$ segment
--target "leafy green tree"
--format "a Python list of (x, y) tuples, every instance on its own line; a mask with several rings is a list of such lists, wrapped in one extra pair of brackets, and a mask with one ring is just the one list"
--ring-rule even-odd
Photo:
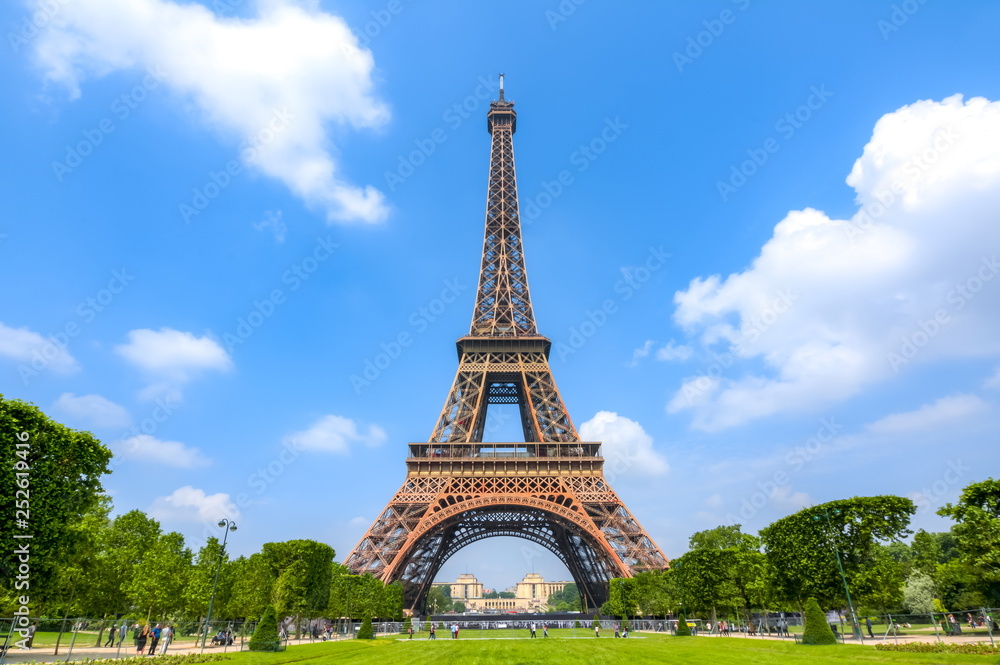
[(775, 522), (761, 531), (761, 537), (772, 572), (774, 588), (780, 600), (801, 605), (807, 597), (814, 597), (824, 605), (846, 607), (846, 598), (837, 563), (838, 551), (853, 595), (860, 604), (868, 598), (885, 597), (885, 586), (900, 586), (900, 576), (891, 571), (900, 564), (891, 560), (878, 545), (885, 542), (900, 539), (912, 533), (906, 528), (916, 507), (910, 499), (894, 496), (875, 496), (839, 500), (805, 509)]
[(370, 640), (375, 639), (375, 636), (371, 616), (366, 615), (363, 620), (361, 625), (356, 635), (357, 639), (366, 639)]
[(160, 536), (144, 555), (141, 566), (126, 585), (126, 591), (135, 608), (146, 612), (147, 618), (155, 617), (164, 618), (180, 610), (183, 606), (183, 593), (191, 563), (191, 552), (184, 544), (183, 536), (175, 531)]
[(449, 590), (447, 586), (443, 587), (433, 586), (427, 594), (426, 605), (428, 612), (435, 612), (439, 613), (446, 612), (452, 609), (452, 600), (448, 592)]
[(635, 578), (612, 578), (609, 583), (609, 600), (602, 607), (602, 614), (608, 614), (620, 617), (636, 616), (638, 607), (638, 587)]
[(837, 644), (837, 640), (828, 623), (824, 614), (815, 598), (809, 597), (805, 603), (804, 616), (804, 627), (802, 643), (809, 645), (826, 645)]
[(959, 558), (978, 579), (979, 590), (991, 601), (1000, 601), (1000, 480), (989, 479), (971, 484), (964, 489), (956, 504), (947, 504), (939, 510), (937, 514), (952, 518), (956, 523), (952, 530), (956, 540)]
[(582, 611), (582, 604), (580, 594), (576, 583), (569, 583), (561, 590), (550, 594), (547, 603), (550, 609), (561, 612), (574, 611)]
[(114, 518), (106, 528), (100, 529), (94, 567), (99, 571), (97, 577), (91, 579), (92, 587), (91, 592), (103, 608), (103, 612), (114, 613), (131, 612), (137, 601), (130, 592), (146, 569), (148, 552), (163, 536), (158, 522), (139, 510), (134, 510)]
[[(0, 470), (0, 545), (0, 571), (17, 571), (20, 551), (28, 544), (31, 560), (30, 590), (16, 587), (19, 581), (13, 573), (0, 576), (0, 610), (13, 611), (15, 599), (29, 591), (33, 613), (43, 613), (45, 604), (62, 596), (65, 588), (58, 578), (59, 571), (68, 566), (87, 535), (78, 527), (83, 517), (96, 508), (103, 491), (100, 479), (108, 470), (112, 452), (89, 433), (70, 429), (50, 419), (34, 405), (18, 400), (8, 400), (0, 395)], [(32, 539), (16, 539), (15, 534), (32, 533)]]
[(933, 611), (936, 592), (933, 580), (930, 576), (916, 569), (907, 579), (903, 592), (904, 596), (903, 604), (906, 610), (911, 613), (929, 613)]
[(669, 571), (645, 571), (638, 573), (635, 577), (637, 600), (640, 614), (663, 617), (670, 613), (674, 608), (679, 607), (679, 594), (675, 582)]
[(277, 651), (280, 645), (279, 639), (277, 619), (275, 609), (271, 606), (267, 606), (264, 610), (262, 615), (250, 640), (248, 647), (250, 651)]
[[(189, 617), (198, 618), (205, 617), (212, 594), (216, 571), (219, 566), (220, 557), (223, 557), (223, 563), (219, 575), (219, 587), (226, 591), (229, 586), (228, 581), (229, 575), (223, 574), (230, 572), (227, 565), (228, 556), (223, 553), (220, 541), (215, 537), (209, 537), (206, 542), (198, 552), (190, 571), (187, 584), (184, 589), (184, 596), (186, 612)], [(213, 606), (213, 617), (224, 617), (225, 613), (221, 611), (227, 604), (217, 591), (215, 602)], [(225, 591), (222, 596), (230, 596)]]
[(330, 546), (311, 540), (292, 540), (278, 543), (265, 543), (262, 549), (263, 558), (269, 566), (275, 579), (271, 597), (279, 617), (296, 616), (299, 620), (296, 625), (301, 625), (301, 617), (313, 618), (324, 612), (329, 602), (332, 577), (331, 565), (335, 552)]
[(691, 630), (689, 624), (688, 624), (686, 615), (682, 612), (678, 616), (677, 628), (675, 632), (675, 636), (691, 636)]
[(270, 603), (275, 581), (275, 575), (262, 553), (256, 553), (248, 557), (239, 557), (230, 564), (231, 590), (226, 613), (233, 617), (242, 617), (251, 620), (261, 617)]
[(383, 606), (379, 612), (379, 616), (396, 621), (403, 621), (404, 591), (403, 587), (398, 581), (384, 586), (383, 593)]
[(455, 612), (460, 613), (465, 613), (466, 607), (464, 603), (458, 601), (453, 604), (453, 608)]

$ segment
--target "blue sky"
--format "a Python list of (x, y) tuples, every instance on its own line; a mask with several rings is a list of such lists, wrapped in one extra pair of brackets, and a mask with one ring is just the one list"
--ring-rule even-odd
[[(39, 1), (0, 8), (6, 39), (0, 66), (5, 85), (0, 274), (0, 392), (33, 402), (64, 423), (94, 432), (118, 453), (106, 484), (118, 512), (143, 508), (198, 545), (223, 513), (240, 524), (231, 551), (251, 554), (265, 542), (297, 538), (321, 539), (345, 556), (404, 479), (406, 443), (428, 438), (457, 368), (453, 341), (468, 331), (479, 264), (489, 146), (484, 115), (502, 70), (519, 115), (515, 144), (528, 270), (539, 330), (553, 340), (552, 371), (584, 438), (603, 440), (611, 483), (669, 557), (681, 555), (692, 532), (736, 521), (752, 532), (806, 505), (852, 496), (890, 493), (913, 497), (921, 505), (914, 526), (947, 529), (934, 510), (998, 468), (1000, 230), (995, 219), (1000, 181), (1000, 6), (987, 2), (690, 3), (504, 2), (352, 2), (107, 0)], [(472, 571), (488, 586), (506, 587), (533, 569), (551, 579), (569, 576), (554, 557), (514, 540), (489, 539), (466, 548), (445, 565), (439, 580)], [(496, 411), (493, 441), (518, 438), (514, 412)]]

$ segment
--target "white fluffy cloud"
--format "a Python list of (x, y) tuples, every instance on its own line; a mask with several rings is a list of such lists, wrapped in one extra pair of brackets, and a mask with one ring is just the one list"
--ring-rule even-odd
[(170, 496), (156, 498), (150, 510), (150, 515), (155, 519), (167, 521), (198, 522), (214, 523), (223, 518), (232, 519), (239, 516), (239, 511), (227, 493), (218, 493), (209, 495), (203, 490), (188, 485), (177, 489)]
[(199, 449), (190, 447), (180, 442), (160, 440), (150, 435), (140, 434), (123, 440), (116, 446), (116, 450), (121, 450), (121, 454), (128, 459), (156, 466), (161, 466), (190, 469), (211, 465), (211, 460), (204, 456)]
[(663, 475), (670, 469), (666, 459), (653, 448), (653, 440), (640, 424), (613, 412), (601, 411), (580, 426), (579, 433), (582, 440), (603, 442), (602, 453), (605, 460), (605, 473), (611, 478), (624, 475)]
[(32, 371), (40, 371), (45, 368), (50, 368), (61, 373), (69, 373), (79, 369), (78, 363), (64, 347), (27, 328), (13, 328), (0, 323), (0, 357), (5, 357), (15, 361)]
[(894, 434), (926, 430), (957, 421), (982, 412), (987, 408), (987, 404), (977, 396), (969, 394), (943, 397), (930, 404), (926, 404), (913, 411), (892, 414), (866, 426), (869, 431), (882, 434)]
[(167, 396), (173, 399), (180, 399), (179, 387), (201, 372), (209, 370), (224, 371), (231, 369), (232, 363), (230, 356), (216, 341), (207, 336), (197, 337), (191, 333), (165, 328), (156, 331), (144, 328), (128, 332), (128, 343), (115, 346), (115, 351), (129, 363), (145, 372), (154, 382), (141, 393), (145, 397)]
[(353, 444), (360, 443), (370, 447), (381, 445), (387, 438), (385, 431), (377, 425), (370, 425), (364, 431), (351, 419), (335, 415), (325, 415), (306, 430), (290, 434), (283, 438), (283, 443), (304, 450), (348, 454)]
[(54, 403), (53, 408), (65, 416), (96, 428), (124, 428), (130, 423), (130, 416), (125, 408), (97, 394), (77, 396), (72, 393), (63, 393)]
[[(694, 427), (714, 431), (780, 412), (812, 409), (859, 393), (866, 386), (906, 372), (914, 365), (958, 358), (995, 358), (1000, 356), (1000, 285), (1000, 225), (995, 221), (1000, 202), (1000, 103), (956, 95), (940, 101), (920, 101), (883, 116), (846, 180), (855, 190), (859, 210), (849, 219), (832, 219), (814, 208), (791, 212), (775, 226), (774, 233), (748, 269), (721, 279), (719, 275), (693, 279), (688, 288), (675, 294), (675, 320), (724, 362), (686, 380), (668, 404), (668, 412), (692, 411)], [(746, 372), (741, 360), (762, 359), (765, 371)]]
[[(243, 159), (251, 166), (280, 181), (309, 204), (323, 209), (331, 220), (375, 222), (384, 218), (387, 210), (382, 193), (370, 186), (359, 187), (346, 182), (328, 131), (330, 127), (377, 128), (389, 118), (387, 109), (373, 94), (374, 61), (370, 51), (362, 48), (342, 18), (320, 11), (318, 3), (289, 0), (259, 0), (256, 17), (239, 19), (218, 17), (203, 5), (162, 0), (76, 0), (62, 3), (35, 41), (36, 56), (48, 79), (79, 95), (83, 80), (120, 70), (153, 71), (184, 106), (192, 108), (214, 129), (229, 137), (234, 148), (247, 137), (258, 137), (259, 148), (240, 152)], [(34, 0), (39, 9), (49, 0)]]

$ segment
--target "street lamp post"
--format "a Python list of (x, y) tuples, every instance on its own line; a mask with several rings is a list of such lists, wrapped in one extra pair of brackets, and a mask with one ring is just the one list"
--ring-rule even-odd
[[(834, 550), (839, 571), (844, 587), (849, 610), (851, 614), (852, 630), (859, 638), (863, 643), (863, 637), (850, 594), (839, 550), (836, 545), (835, 539), (830, 538), (830, 543)], [(829, 510), (824, 508), (822, 512), (826, 519), (829, 529), (832, 529), (832, 523)], [(814, 515), (813, 518), (816, 522), (820, 520), (820, 515)], [(841, 513), (840, 509), (834, 509), (833, 512), (838, 515)]]
[(223, 519), (219, 521), (218, 526), (225, 529), (224, 537), (220, 551), (217, 567), (214, 577), (213, 586), (207, 613), (201, 648), (202, 653), (204, 650), (208, 632), (210, 628), (210, 624), (218, 580), (227, 542), (229, 532), (235, 532), (237, 529), (236, 523), (228, 519)]

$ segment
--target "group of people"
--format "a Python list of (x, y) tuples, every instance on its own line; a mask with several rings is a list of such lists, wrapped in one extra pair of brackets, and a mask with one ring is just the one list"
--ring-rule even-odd
[[(537, 638), (536, 631), (536, 625), (533, 621), (529, 626), (530, 634), (530, 638)], [(547, 624), (542, 624), (543, 637), (547, 639), (548, 635)]]
[(140, 627), (137, 623), (133, 628), (133, 637), (136, 648), (136, 655), (142, 655), (146, 649), (147, 641), (149, 644), (147, 655), (155, 655), (157, 647), (159, 646), (161, 655), (165, 654), (170, 643), (174, 635), (174, 631), (172, 625), (163, 625), (158, 623), (153, 626), (149, 624), (145, 624)]

